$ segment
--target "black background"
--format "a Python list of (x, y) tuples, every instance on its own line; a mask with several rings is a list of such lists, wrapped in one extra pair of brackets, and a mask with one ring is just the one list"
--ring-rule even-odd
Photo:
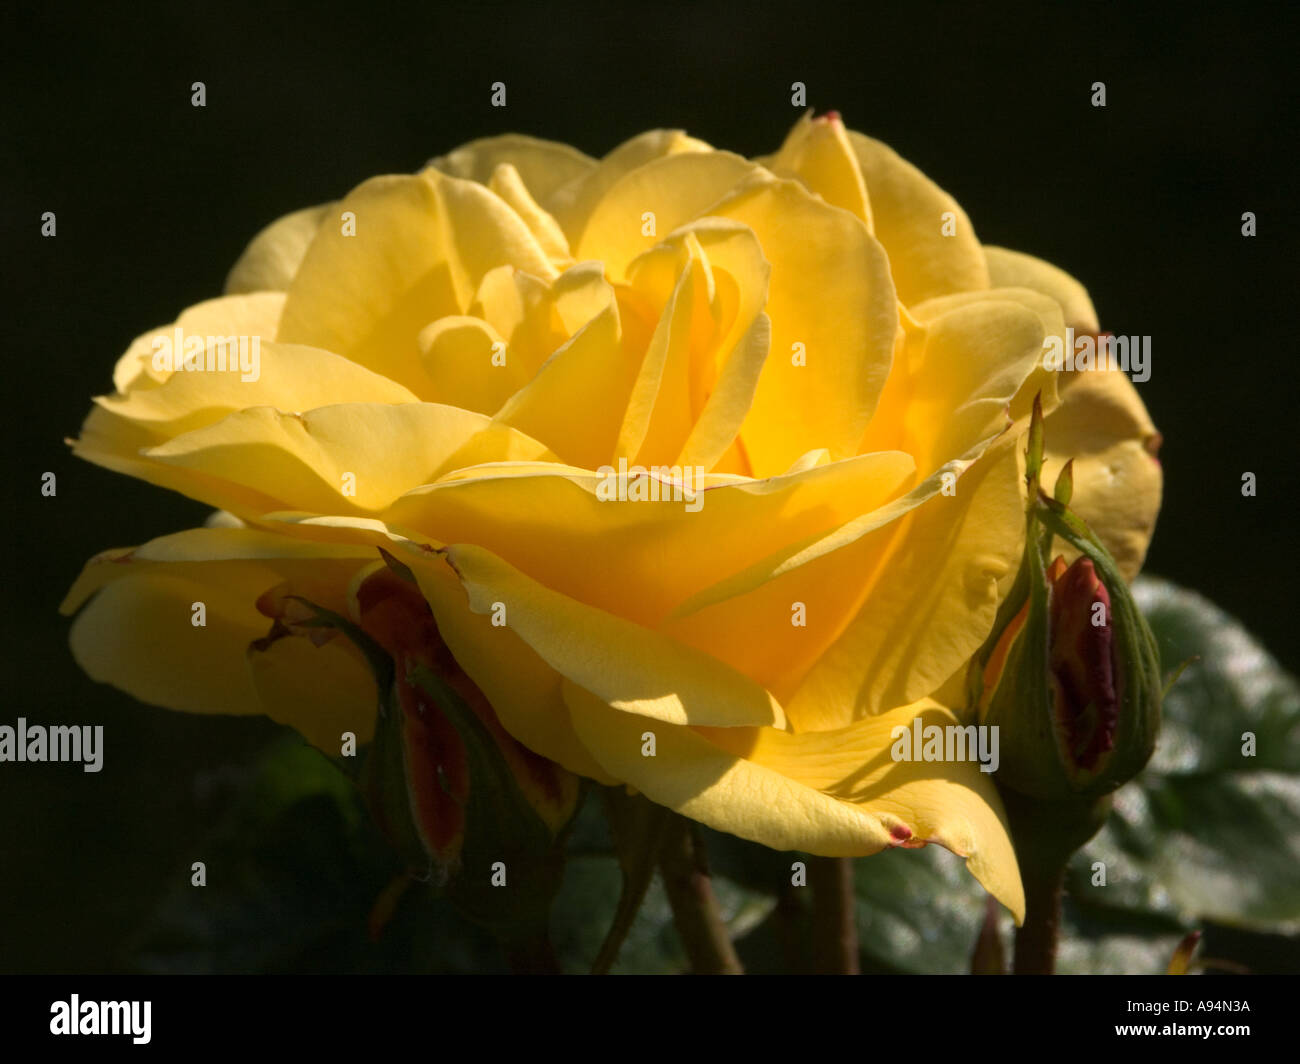
[[(87, 776), (76, 766), (5, 765), (0, 793), (0, 971), (111, 970), (166, 878), (187, 865), (224, 771), (275, 731), (263, 721), (200, 719), (148, 709), (91, 682), (73, 665), (56, 605), (89, 555), (201, 523), (204, 508), (71, 458), (62, 439), (76, 434), (93, 394), (110, 391), (112, 364), (134, 336), (219, 293), (226, 272), (254, 231), (286, 211), (332, 199), (374, 173), (407, 171), (471, 138), (514, 130), (568, 142), (596, 156), (644, 129), (669, 125), (745, 155), (773, 151), (796, 119), (790, 83), (806, 82), (809, 103), (890, 144), (959, 199), (983, 241), (1028, 251), (1062, 266), (1088, 285), (1105, 330), (1153, 337), (1151, 379), (1139, 389), (1164, 437), (1165, 502), (1147, 569), (1197, 589), (1242, 619), (1293, 671), (1300, 663), (1295, 627), (1296, 348), (1294, 19), (1288, 5), (1173, 8), (864, 4), (839, 9), (792, 3), (590, 8), (490, 4), (247, 8), (218, 4), (5, 7), (3, 233), (7, 373), (2, 394), (10, 549), (5, 553), (5, 719), (110, 723), (105, 771)], [(40, 237), (40, 214), (57, 212), (58, 237)], [(507, 83), (508, 107), (489, 106), (492, 82)], [(42, 472), (57, 473), (58, 497), (40, 496)], [(1258, 474), (1258, 497), (1242, 498), (1242, 472)], [(1259, 236), (1242, 238), (1241, 214), (1256, 212)], [(1107, 107), (1090, 106), (1092, 82), (1106, 82)], [(207, 107), (191, 107), (191, 82), (206, 83)]]

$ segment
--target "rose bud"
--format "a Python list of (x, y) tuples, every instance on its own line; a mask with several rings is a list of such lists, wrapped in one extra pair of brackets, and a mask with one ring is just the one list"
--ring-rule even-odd
[[(319, 643), (342, 633), (354, 642), (369, 662), (380, 693), (379, 717), (359, 781), (373, 820), (415, 877), (442, 889), (467, 915), (501, 928), (542, 919), (558, 881), (559, 855), (555, 845), (577, 806), (578, 779), (560, 766), (528, 750), (507, 733), (481, 691), (464, 673), (441, 638), (430, 608), (402, 565), (389, 559), (397, 571), (378, 563), (358, 574), (350, 597), (353, 620), (318, 607), (281, 586), (261, 597), (258, 609), (275, 619), (266, 641), (297, 636)], [(524, 891), (491, 890), (494, 870), (524, 885)]]
[[(481, 691), (463, 672), (441, 638), (429, 606), (415, 585), (389, 569), (380, 567), (359, 582), (355, 594), (361, 629), (393, 659), (392, 691), (382, 710), (363, 783), (377, 818), (419, 875), (427, 872), (438, 883), (450, 880), (449, 891), (463, 907), (480, 910), (477, 899), (490, 884), (492, 866), (499, 861), (517, 873), (544, 861), (577, 805), (577, 779), (558, 765), (526, 749), (507, 733)], [(498, 898), (517, 897), (523, 892), (486, 892)], [(485, 910), (477, 915), (496, 919)]]
[(1096, 770), (1103, 756), (1113, 750), (1120, 709), (1118, 690), (1121, 680), (1115, 670), (1112, 628), (1106, 621), (1110, 613), (1110, 596), (1096, 575), (1092, 562), (1082, 555), (1068, 568), (1062, 556), (1057, 556), (1047, 574), (1052, 584), (1049, 665), (1054, 702), (1054, 718), (1063, 750), (1068, 754), (1067, 766), (1085, 774)]
[[(972, 662), (968, 689), (982, 723), (999, 726), (1002, 755), (998, 783), (1028, 797), (1049, 801), (1101, 798), (1132, 778), (1149, 760), (1158, 730), (1161, 695), (1159, 659), (1154, 639), (1112, 558), (1068, 506), (1068, 472), (1055, 500), (1038, 495), (1028, 515), (1025, 556), (1015, 585), (999, 613), (991, 636)], [(1057, 536), (1080, 554), (1070, 565), (1061, 555), (1045, 567), (1044, 551)]]

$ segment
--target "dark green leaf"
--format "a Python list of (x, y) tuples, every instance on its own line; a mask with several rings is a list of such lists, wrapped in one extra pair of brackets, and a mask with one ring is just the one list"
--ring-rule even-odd
[[(1106, 827), (1072, 863), (1069, 884), (1078, 903), (1105, 909), (1134, 909), (1175, 918), (1187, 926), (1206, 920), (1244, 928), (1290, 932), (1300, 930), (1300, 706), (1300, 687), (1240, 625), (1199, 595), (1148, 576), (1137, 581), (1134, 594), (1155, 632), (1166, 665), (1196, 657), (1164, 699), (1164, 721), (1155, 755), (1144, 773), (1116, 795), (1115, 809)], [(1105, 864), (1105, 884), (1101, 886), (1096, 861)]]

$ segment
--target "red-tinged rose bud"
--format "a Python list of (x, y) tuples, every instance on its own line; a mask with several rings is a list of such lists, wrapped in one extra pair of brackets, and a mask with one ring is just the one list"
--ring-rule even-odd
[[(261, 598), (258, 609), (274, 619), (267, 641), (324, 630), (350, 638), (368, 660), (380, 692), (379, 717), (358, 781), (376, 824), (416, 878), (435, 884), (467, 915), (493, 928), (507, 943), (530, 941), (542, 929), (562, 871), (562, 852), (557, 843), (577, 806), (579, 780), (565, 769), (523, 747), (506, 731), (485, 696), (463, 671), (441, 638), (433, 613), (404, 566), (389, 559), (390, 568), (376, 567), (356, 583), (351, 598), (351, 619), (278, 587)], [(511, 882), (523, 889), (493, 889)]]
[[(1069, 472), (1064, 473), (1051, 499), (1039, 489), (1042, 439), (1041, 416), (1036, 411), (1030, 433), (1029, 474), (1030, 503), (1026, 515), (1026, 551), (1013, 588), (1000, 609), (991, 635), (972, 662), (968, 677), (970, 704), (982, 724), (999, 727), (1001, 753), (998, 785), (1036, 801), (1093, 803), (1132, 778), (1150, 758), (1158, 728), (1161, 696), (1158, 652), (1153, 638), (1111, 556), (1068, 505), (1073, 490)], [(1079, 554), (1069, 566), (1061, 555), (1047, 566), (1047, 549), (1058, 539)]]
[(1068, 757), (1068, 765), (1082, 772), (1096, 772), (1102, 760), (1114, 747), (1120, 711), (1119, 685), (1122, 681), (1115, 667), (1110, 597), (1088, 558), (1081, 557), (1068, 567), (1059, 555), (1046, 575), (1052, 581), (1049, 664), (1054, 691), (1054, 711), (1060, 742)]
[[(372, 805), (385, 832), (395, 837), (413, 829), (419, 840), (415, 860), (431, 868), (440, 881), (460, 867), (464, 851), (472, 791), (504, 787), (518, 794), (528, 814), (552, 837), (568, 822), (577, 801), (577, 780), (561, 767), (523, 747), (505, 730), (485, 696), (462, 670), (440, 636), (430, 608), (416, 586), (387, 568), (370, 573), (356, 588), (355, 599), (360, 629), (388, 654), (394, 664), (391, 706), (397, 710), (384, 738), (396, 748), (379, 757), (380, 773), (370, 773), (370, 791), (401, 790), (396, 810), (389, 794), (372, 793)], [(477, 741), (488, 767), (474, 774), (468, 747)], [(411, 853), (410, 841), (402, 838), (400, 848)], [(400, 769), (400, 781), (393, 778), (393, 769)], [(467, 742), (466, 728), (475, 730)]]
[[(412, 663), (431, 665), (439, 641), (432, 615), (418, 591), (383, 569), (362, 582), (356, 594), (361, 629), (389, 654), (394, 664), (393, 699), (401, 715), (392, 723), (399, 736), (400, 789), (404, 792), (396, 810), (378, 794), (371, 793), (372, 810), (382, 831), (418, 864), (431, 862), (442, 879), (459, 858), (464, 834), (464, 808), (468, 799), (469, 782), (464, 745), (454, 727), (428, 696), (408, 679)], [(371, 777), (371, 789), (391, 786), (395, 781)], [(413, 827), (419, 846), (413, 849), (402, 835)]]
[[(1053, 968), (1062, 883), (1069, 858), (1101, 828), (1111, 810), (1111, 793), (1142, 770), (1154, 749), (1162, 694), (1156, 643), (1110, 553), (1070, 506), (1074, 493), (1073, 464), (1065, 464), (1049, 497), (1043, 489), (1044, 420), (1040, 398), (1034, 398), (1025, 458), (1027, 497), (1023, 559), (1012, 588), (998, 610), (990, 636), (972, 660), (967, 674), (968, 706), (981, 725), (998, 729), (1001, 758), (994, 779), (1001, 797), (1026, 896), (1025, 924), (1015, 938), (1015, 972), (1049, 974)], [(1069, 565), (1060, 554), (1049, 564), (1058, 544), (1077, 558)]]

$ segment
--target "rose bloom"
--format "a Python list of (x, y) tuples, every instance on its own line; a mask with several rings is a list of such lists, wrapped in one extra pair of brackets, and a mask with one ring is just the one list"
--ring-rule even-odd
[[(290, 594), (358, 620), (360, 586), (385, 566), (380, 547), (413, 571), (440, 638), (517, 743), (583, 777), (629, 786), (693, 819), (777, 849), (845, 857), (934, 842), (952, 850), (1019, 921), (1025, 902), (998, 792), (976, 762), (893, 761), (894, 727), (966, 721), (963, 677), (1017, 571), (1024, 538), (1023, 438), (1035, 393), (1048, 411), (1046, 485), (1074, 457), (1074, 504), (1132, 578), (1142, 562), (1160, 500), (1157, 434), (1123, 372), (1052, 372), (1044, 340), (1099, 331), (1086, 290), (1059, 269), (1026, 255), (980, 244), (961, 206), (903, 158), (830, 116), (801, 119), (776, 154), (754, 162), (672, 130), (643, 133), (596, 161), (566, 146), (516, 135), (472, 141), (415, 174), (368, 179), (339, 202), (289, 214), (258, 234), (230, 273), (225, 293), (132, 343), (73, 445), (77, 455), (216, 507), (209, 524), (91, 560), (66, 600), (74, 657), (90, 675), (152, 704), (200, 713), (269, 714), (335, 756), (347, 730), (364, 742), (375, 731), (376, 684), (355, 645), (280, 623)], [(259, 341), (256, 373), (205, 363), (227, 336)], [(189, 364), (159, 356), (176, 335), (204, 338)], [(609, 468), (631, 470), (612, 493)]]

